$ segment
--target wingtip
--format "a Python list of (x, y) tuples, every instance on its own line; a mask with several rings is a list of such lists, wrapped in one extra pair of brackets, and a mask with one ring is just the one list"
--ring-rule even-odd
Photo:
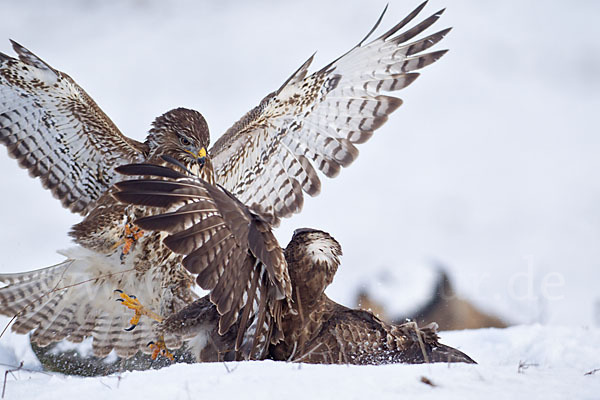
[(54, 74), (58, 74), (58, 71), (53, 68), (47, 63), (28, 49), (23, 46), (14, 40), (13, 39), (9, 39), (12, 45), (13, 49), (17, 54), (20, 61), (31, 66), (44, 70), (52, 71)]
[(17, 48), (25, 48), (17, 42), (11, 38), (9, 38), (9, 40), (13, 48), (16, 51)]
[(9, 39), (9, 40), (14, 51), (18, 54), (20, 58), (24, 57), (28, 58), (29, 56), (33, 54), (29, 50), (19, 43), (12, 39)]
[(377, 39), (381, 40), (386, 40), (397, 32), (413, 20), (423, 10), (426, 5), (428, 1), (426, 0), (418, 6), (402, 20), (392, 28), (386, 32)]
[(443, 56), (449, 52), (449, 49), (444, 49), (440, 50), (439, 49), (436, 53), (435, 51), (436, 57), (436, 61), (443, 57)]
[(358, 43), (356, 47), (359, 47), (363, 45), (374, 32), (378, 27), (382, 21), (384, 16), (386, 13), (388, 9), (389, 3), (384, 7), (384, 9), (377, 20), (375, 24), (363, 39)]
[(445, 37), (448, 33), (454, 29), (454, 27), (450, 27), (446, 28), (439, 32), (442, 32), (442, 36)]

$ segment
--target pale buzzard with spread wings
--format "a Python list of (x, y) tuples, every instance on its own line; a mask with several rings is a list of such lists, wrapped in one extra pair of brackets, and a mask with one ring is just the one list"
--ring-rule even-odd
[[(402, 101), (388, 94), (406, 87), (418, 77), (418, 70), (438, 60), (446, 51), (426, 51), (445, 36), (449, 28), (426, 36), (421, 34), (439, 18), (441, 11), (406, 29), (426, 4), (421, 5), (386, 33), (368, 41), (381, 19), (367, 37), (345, 54), (312, 74), (307, 74), (312, 56), (279, 88), (239, 120), (209, 148), (209, 129), (199, 112), (183, 109), (172, 110), (157, 118), (144, 143), (125, 137), (89, 96), (68, 75), (53, 68), (25, 48), (13, 42), (18, 59), (0, 53), (0, 139), (10, 154), (72, 211), (86, 217), (70, 232), (79, 246), (65, 253), (67, 260), (56, 266), (26, 273), (0, 275), (0, 280), (8, 285), (0, 290), (0, 313), (17, 317), (12, 329), (22, 333), (33, 331), (32, 340), (42, 345), (66, 338), (77, 341), (92, 335), (96, 354), (104, 355), (114, 348), (120, 356), (131, 356), (153, 336), (151, 326), (142, 321), (132, 333), (122, 332), (127, 323), (127, 310), (112, 306), (113, 288), (136, 293), (147, 307), (164, 316), (179, 311), (197, 297), (192, 291), (194, 281), (210, 292), (210, 300), (220, 313), (219, 334), (238, 323), (242, 309), (259, 297), (251, 280), (238, 280), (249, 250), (257, 259), (255, 274), (266, 273), (275, 298), (291, 298), (291, 287), (283, 255), (275, 255), (271, 264), (261, 259), (260, 248), (249, 247), (247, 235), (217, 217), (203, 237), (211, 250), (206, 250), (203, 269), (188, 271), (181, 264), (182, 258), (162, 243), (165, 234), (141, 232), (132, 221), (156, 213), (152, 206), (125, 206), (111, 197), (112, 186), (118, 179), (117, 166), (142, 161), (164, 165), (164, 156), (173, 158), (208, 182), (222, 185), (267, 225), (277, 224), (279, 220), (301, 210), (304, 193), (315, 196), (322, 186), (316, 170), (331, 178), (355, 160), (358, 154), (357, 145), (367, 141)], [(262, 240), (269, 244), (271, 228), (265, 230)], [(178, 345), (176, 338), (164, 338), (172, 346)], [(279, 246), (269, 245), (267, 250), (278, 252)]]

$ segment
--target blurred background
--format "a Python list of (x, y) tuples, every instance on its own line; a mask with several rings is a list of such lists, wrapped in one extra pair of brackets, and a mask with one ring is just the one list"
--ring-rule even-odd
[[(597, 121), (600, 104), (600, 26), (597, 22), (600, 4), (592, 0), (564, 2), (430, 0), (420, 19), (446, 6), (447, 11), (428, 33), (451, 26), (455, 28), (435, 49), (450, 48), (448, 55), (424, 70), (417, 82), (397, 94), (406, 102), (360, 151), (358, 160), (333, 181), (324, 177), (322, 195), (306, 200), (302, 213), (284, 222), (275, 233), (284, 247), (296, 227), (314, 227), (330, 232), (344, 247), (342, 266), (327, 294), (346, 305), (354, 305), (358, 292), (369, 290), (403, 312), (430, 292), (436, 269), (442, 265), (461, 297), (510, 323), (534, 323), (600, 326), (600, 139)], [(127, 135), (142, 141), (154, 117), (179, 105), (200, 110), (210, 125), (213, 141), (268, 93), (277, 88), (316, 50), (313, 72), (357, 44), (372, 27), (388, 0), (217, 2), (141, 0), (5, 1), (1, 2), (0, 51), (13, 55), (8, 38), (16, 40), (53, 66), (71, 75)], [(15, 272), (48, 266), (64, 259), (55, 251), (72, 245), (66, 233), (80, 218), (67, 212), (2, 149), (0, 153), (0, 183), (3, 189), (0, 211), (0, 272)], [(420, 3), (416, 0), (391, 1), (378, 33), (390, 28)]]

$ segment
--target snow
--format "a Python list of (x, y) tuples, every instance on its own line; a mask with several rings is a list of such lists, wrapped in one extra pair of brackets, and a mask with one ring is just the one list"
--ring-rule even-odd
[[(600, 392), (600, 372), (585, 374), (600, 367), (600, 329), (550, 327), (536, 324), (502, 329), (485, 329), (465, 331), (443, 332), (443, 342), (461, 349), (478, 361), (478, 365), (453, 364), (362, 366), (294, 364), (273, 361), (229, 363), (179, 364), (158, 370), (130, 372), (95, 378), (68, 377), (56, 374), (20, 371), (8, 376), (5, 399), (60, 399), (79, 398), (84, 392), (87, 400), (104, 399), (108, 396), (126, 398), (152, 398), (185, 399), (216, 396), (269, 399), (343, 398), (354, 399), (373, 398), (403, 398), (482, 399), (530, 398), (535, 399), (597, 399)], [(4, 365), (9, 352), (6, 348), (0, 348), (0, 359)], [(423, 376), (436, 386), (431, 386), (420, 382)]]
[[(360, 367), (291, 365), (262, 362), (227, 365), (180, 365), (157, 371), (137, 372), (102, 378), (81, 378), (20, 372), (8, 377), (6, 399), (88, 397), (92, 399), (115, 395), (155, 398), (188, 398), (221, 394), (255, 397), (372, 397), (371, 391), (389, 398), (399, 395), (444, 398), (599, 398), (600, 372), (586, 377), (585, 373), (599, 367), (600, 282), (600, 139), (597, 121), (600, 96), (600, 25), (596, 23), (600, 3), (591, 1), (551, 2), (431, 0), (422, 16), (449, 7), (435, 28), (455, 27), (437, 48), (451, 49), (443, 59), (426, 69), (413, 85), (399, 93), (405, 103), (369, 142), (361, 146), (358, 161), (334, 180), (323, 179), (322, 195), (305, 201), (303, 213), (283, 222), (276, 235), (284, 246), (296, 228), (311, 227), (328, 231), (343, 245), (344, 257), (328, 295), (350, 306), (366, 272), (387, 268), (401, 273), (436, 259), (447, 267), (460, 295), (522, 326), (507, 329), (443, 333), (443, 342), (459, 347), (481, 363), (476, 366), (459, 365)], [(53, 66), (70, 74), (128, 136), (141, 140), (155, 117), (176, 105), (198, 109), (206, 116), (214, 141), (224, 130), (285, 80), (316, 49), (315, 70), (359, 42), (389, 0), (216, 2), (141, 0), (67, 0), (61, 1), (7, 0), (3, 3), (0, 29), (0, 51), (13, 55), (7, 38), (17, 40)], [(55, 250), (69, 247), (68, 228), (79, 221), (0, 149), (0, 184), (4, 189), (0, 210), (0, 272), (18, 272), (52, 265), (64, 260)], [(0, 363), (37, 367), (25, 337), (6, 333), (0, 340)], [(406, 15), (419, 1), (392, 2), (381, 26), (386, 29)], [(416, 301), (417, 288), (401, 299)], [(419, 382), (422, 375), (438, 386), (434, 387)], [(533, 365), (517, 373), (519, 361)]]

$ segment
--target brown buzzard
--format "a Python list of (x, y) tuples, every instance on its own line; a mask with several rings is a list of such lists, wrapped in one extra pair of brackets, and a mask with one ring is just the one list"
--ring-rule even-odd
[[(415, 323), (388, 325), (369, 312), (347, 308), (329, 299), (324, 292), (333, 279), (339, 265), (342, 252), (340, 244), (327, 233), (312, 229), (297, 229), (284, 252), (292, 291), (290, 302), (269, 294), (271, 277), (269, 255), (261, 251), (267, 244), (263, 239), (272, 237), (263, 221), (223, 189), (165, 168), (151, 165), (129, 165), (118, 169), (130, 175), (154, 175), (151, 179), (135, 180), (117, 183), (116, 197), (122, 201), (134, 204), (168, 208), (174, 211), (140, 219), (135, 222), (144, 229), (165, 231), (169, 234), (163, 242), (175, 252), (186, 255), (183, 262), (191, 272), (206, 265), (206, 260), (199, 258), (210, 252), (211, 244), (203, 243), (206, 227), (214, 225), (213, 218), (236, 231), (243, 227), (247, 231), (237, 236), (248, 240), (245, 265), (263, 264), (262, 283), (253, 282), (261, 295), (255, 301), (255, 307), (246, 302), (248, 308), (238, 323), (224, 335), (219, 334), (217, 328), (220, 313), (207, 296), (190, 304), (181, 311), (162, 320), (157, 330), (158, 335), (173, 335), (190, 342), (193, 353), (199, 361), (210, 361), (239, 359), (233, 351), (251, 347), (242, 354), (249, 354), (258, 359), (268, 358), (285, 361), (333, 364), (368, 364), (446, 362), (474, 362), (471, 358), (457, 350), (439, 343), (435, 323), (420, 330)], [(279, 254), (280, 249), (271, 247), (271, 254)], [(240, 272), (248, 274), (252, 270), (240, 268)], [(248, 277), (240, 276), (242, 282), (249, 281)], [(277, 243), (270, 241), (272, 247)]]
[(293, 290), (292, 298), (295, 312), (286, 314), (282, 321), (283, 341), (272, 346), (270, 354), (273, 359), (312, 363), (339, 364), (368, 364), (450, 362), (474, 362), (469, 356), (455, 349), (439, 343), (435, 323), (420, 329), (414, 321), (399, 325), (391, 325), (382, 321), (370, 312), (345, 307), (328, 298), (324, 291), (331, 284), (340, 262), (339, 257), (342, 253), (340, 244), (328, 233), (312, 229), (297, 229), (285, 250), (285, 254)]
[[(210, 183), (217, 183), (230, 192), (267, 226), (277, 224), (279, 219), (300, 211), (305, 193), (314, 196), (321, 190), (317, 169), (330, 178), (354, 161), (358, 154), (356, 145), (367, 141), (402, 101), (385, 93), (405, 88), (419, 76), (416, 71), (438, 60), (446, 51), (424, 52), (443, 38), (450, 29), (417, 38), (440, 17), (442, 10), (407, 30), (403, 30), (424, 7), (424, 3), (387, 32), (367, 43), (380, 21), (358, 45), (323, 68), (309, 75), (310, 58), (277, 90), (269, 95), (224, 133), (210, 149), (208, 127), (199, 112), (183, 109), (172, 110), (156, 119), (144, 143), (125, 137), (86, 93), (68, 75), (53, 68), (28, 50), (13, 42), (18, 59), (0, 53), (0, 141), (6, 145), (9, 153), (60, 200), (65, 207), (86, 217), (71, 230), (77, 247), (64, 253), (68, 258), (58, 265), (27, 273), (0, 275), (0, 281), (8, 285), (0, 290), (0, 313), (17, 317), (12, 329), (23, 334), (33, 330), (32, 340), (42, 346), (64, 338), (77, 341), (92, 335), (95, 355), (103, 356), (113, 349), (122, 357), (131, 356), (153, 336), (151, 325), (144, 321), (131, 333), (122, 332), (127, 323), (127, 310), (112, 306), (114, 288), (137, 294), (152, 312), (167, 316), (177, 312), (197, 298), (192, 289), (194, 281), (211, 292), (210, 299), (220, 315), (219, 332), (224, 334), (238, 319), (255, 296), (251, 274), (262, 274), (262, 266), (270, 264), (269, 279), (276, 298), (290, 296), (289, 278), (284, 263), (267, 264), (260, 254), (253, 253), (263, 263), (252, 268), (244, 264), (249, 237), (226, 224), (217, 224), (202, 237), (203, 243), (217, 243), (202, 256), (207, 264), (193, 269), (161, 242), (164, 234), (142, 232), (132, 221), (157, 213), (153, 206), (125, 206), (113, 200), (111, 187), (117, 180), (117, 166), (140, 161), (163, 164), (163, 156), (169, 156)], [(181, 343), (177, 336), (164, 338), (172, 348)]]

